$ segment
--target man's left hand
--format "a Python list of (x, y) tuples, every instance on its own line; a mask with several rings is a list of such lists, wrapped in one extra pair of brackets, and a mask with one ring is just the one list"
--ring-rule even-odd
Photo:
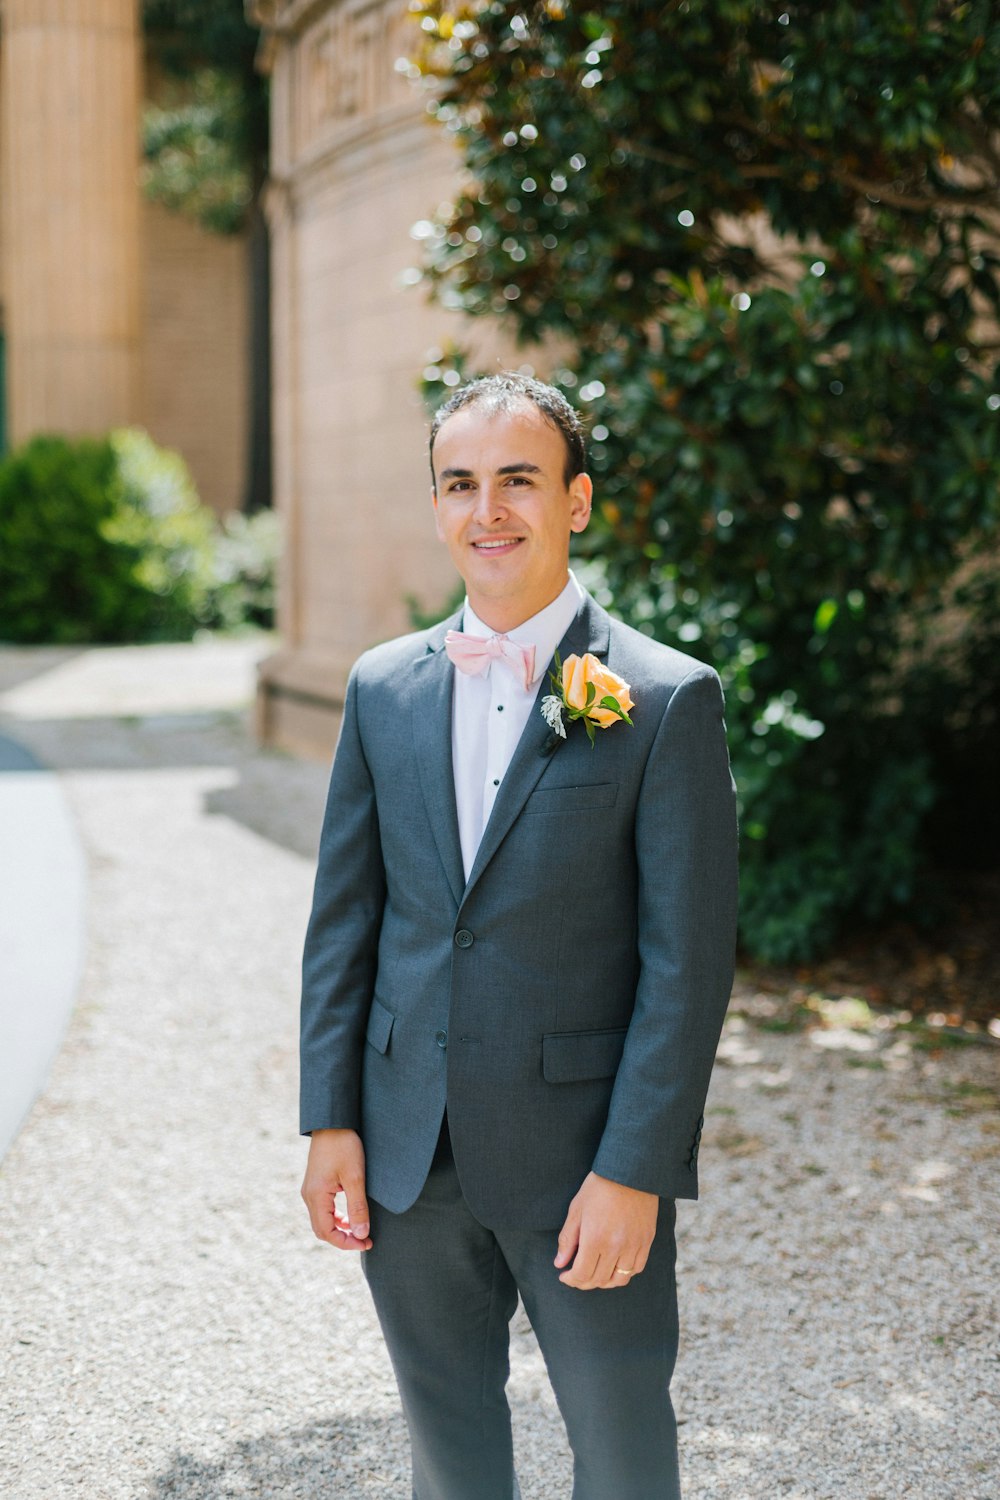
[(659, 1199), (656, 1195), (622, 1185), (590, 1172), (572, 1201), (558, 1239), (558, 1253), (553, 1264), (562, 1271), (559, 1279), (565, 1284), (582, 1290), (623, 1288), (644, 1269), (655, 1234)]

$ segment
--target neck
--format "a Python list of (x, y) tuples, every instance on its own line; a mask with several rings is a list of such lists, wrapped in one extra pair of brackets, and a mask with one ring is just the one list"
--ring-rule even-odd
[(566, 576), (544, 596), (526, 603), (516, 599), (487, 597), (483, 598), (477, 597), (470, 591), (468, 597), (469, 603), (479, 620), (495, 633), (506, 634), (522, 625), (556, 600), (564, 590), (569, 577), (568, 570)]

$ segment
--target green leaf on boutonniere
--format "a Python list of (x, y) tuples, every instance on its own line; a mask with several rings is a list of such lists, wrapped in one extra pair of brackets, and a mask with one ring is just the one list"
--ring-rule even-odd
[(632, 721), (629, 715), (620, 705), (617, 699), (612, 696), (605, 696), (598, 706), (613, 712), (617, 714), (620, 719), (631, 725)]

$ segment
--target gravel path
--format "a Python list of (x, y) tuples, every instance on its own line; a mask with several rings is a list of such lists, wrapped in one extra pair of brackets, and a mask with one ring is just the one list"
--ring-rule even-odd
[[(244, 712), (257, 642), (79, 652), (0, 651), (0, 729), (59, 771), (89, 860), (88, 949), (80, 1001), (47, 1088), (0, 1170), (0, 1413), (0, 1495), (5, 1500), (214, 1500), (219, 1497), (408, 1499), (406, 1445), (391, 1375), (356, 1262), (312, 1241), (296, 1191), (304, 1153), (294, 1127), (297, 974), (326, 771), (253, 746)], [(712, 1085), (703, 1146), (703, 1202), (680, 1207), (682, 1353), (675, 1384), (687, 1500), (997, 1500), (1000, 1495), (1000, 1372), (995, 1301), (1000, 1261), (1000, 1049), (978, 1044), (927, 1052), (901, 1031), (864, 1032), (832, 1025), (784, 1034), (758, 1024), (767, 1002), (741, 991)], [(525, 1500), (569, 1500), (567, 1456), (530, 1329), (515, 1325), (511, 1392)]]

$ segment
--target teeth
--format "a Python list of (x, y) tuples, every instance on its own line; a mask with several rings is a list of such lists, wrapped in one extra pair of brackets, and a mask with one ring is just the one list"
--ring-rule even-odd
[(483, 542), (479, 542), (472, 544), (481, 550), (492, 550), (514, 544), (512, 543), (518, 539), (510, 539), (505, 541)]

